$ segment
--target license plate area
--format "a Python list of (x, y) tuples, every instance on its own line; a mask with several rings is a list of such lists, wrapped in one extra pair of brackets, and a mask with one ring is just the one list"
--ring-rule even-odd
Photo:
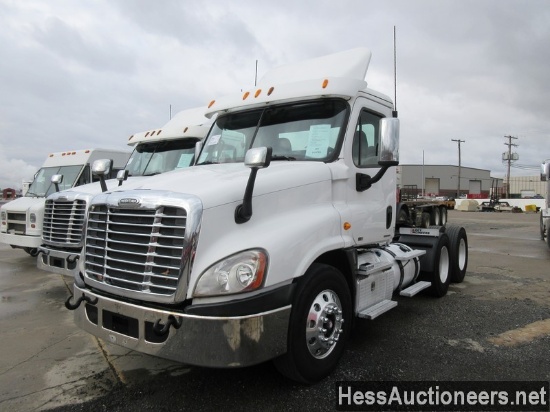
[(129, 317), (106, 310), (102, 311), (103, 324), (102, 326), (106, 329), (137, 339), (139, 338), (139, 323), (137, 319)]

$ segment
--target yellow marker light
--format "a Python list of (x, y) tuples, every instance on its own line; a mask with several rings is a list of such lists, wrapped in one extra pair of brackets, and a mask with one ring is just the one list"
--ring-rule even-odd
[(248, 97), (250, 93), (248, 91), (244, 93), (242, 99), (242, 100), (246, 100)]
[(270, 96), (274, 90), (274, 87), (270, 87), (267, 93), (268, 96)]
[(322, 87), (325, 88), (327, 87), (329, 82), (328, 79), (324, 79), (323, 84), (322, 82)]
[(261, 89), (258, 89), (256, 92), (254, 97), (257, 98), (261, 93)]
[(209, 103), (208, 108), (210, 108), (215, 104), (215, 100), (213, 100)]
[(343, 226), (344, 230), (347, 230), (351, 229), (351, 224), (348, 222), (344, 222)]

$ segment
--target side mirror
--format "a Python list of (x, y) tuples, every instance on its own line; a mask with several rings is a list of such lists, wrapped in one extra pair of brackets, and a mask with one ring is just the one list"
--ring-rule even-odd
[(248, 150), (245, 156), (245, 166), (252, 168), (265, 168), (269, 166), (271, 159), (272, 149), (265, 147), (261, 147), (259, 148), (255, 148)]
[(130, 172), (126, 169), (122, 169), (124, 170), (119, 170), (117, 173), (117, 177), (116, 177), (119, 182), (119, 186), (121, 186), (123, 182), (127, 180), (129, 173)]
[(63, 175), (61, 174), (56, 174), (51, 177), (51, 183), (53, 183), (57, 192), (59, 192), (60, 191), (59, 186), (63, 181)]
[(94, 161), (92, 165), (92, 174), (96, 176), (102, 176), (109, 175), (111, 169), (112, 161), (108, 159), (101, 159)]
[(399, 163), (399, 127), (400, 123), (398, 118), (384, 118), (380, 120), (380, 149), (379, 166), (397, 166)]
[(92, 174), (98, 177), (100, 181), (102, 192), (107, 192), (107, 187), (105, 181), (105, 176), (109, 175), (111, 170), (112, 160), (108, 159), (100, 159), (95, 161), (92, 165)]
[(247, 222), (252, 216), (252, 197), (256, 176), (259, 169), (268, 167), (270, 165), (272, 154), (272, 147), (260, 147), (258, 148), (254, 148), (247, 151), (245, 157), (245, 165), (251, 168), (251, 172), (247, 184), (242, 204), (237, 206), (235, 213), (235, 221), (238, 225)]

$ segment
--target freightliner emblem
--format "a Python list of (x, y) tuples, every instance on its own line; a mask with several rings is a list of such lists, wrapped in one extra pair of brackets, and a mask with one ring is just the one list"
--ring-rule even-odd
[(139, 199), (133, 198), (122, 198), (124, 199), (120, 199), (118, 202), (119, 205), (130, 206), (135, 206), (139, 205), (140, 202)]

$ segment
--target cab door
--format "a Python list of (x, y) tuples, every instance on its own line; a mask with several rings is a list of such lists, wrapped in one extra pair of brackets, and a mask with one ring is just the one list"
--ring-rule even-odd
[(396, 167), (390, 167), (379, 181), (366, 189), (357, 184), (357, 179), (366, 176), (374, 177), (381, 168), (378, 163), (380, 156), (380, 120), (385, 117), (384, 112), (390, 116), (391, 110), (365, 98), (358, 98), (355, 103), (350, 119), (346, 138), (344, 158), (350, 171), (347, 186), (348, 208), (348, 222), (351, 226), (350, 231), (356, 245), (378, 243), (390, 241), (393, 236), (393, 226), (395, 219), (396, 195)]

